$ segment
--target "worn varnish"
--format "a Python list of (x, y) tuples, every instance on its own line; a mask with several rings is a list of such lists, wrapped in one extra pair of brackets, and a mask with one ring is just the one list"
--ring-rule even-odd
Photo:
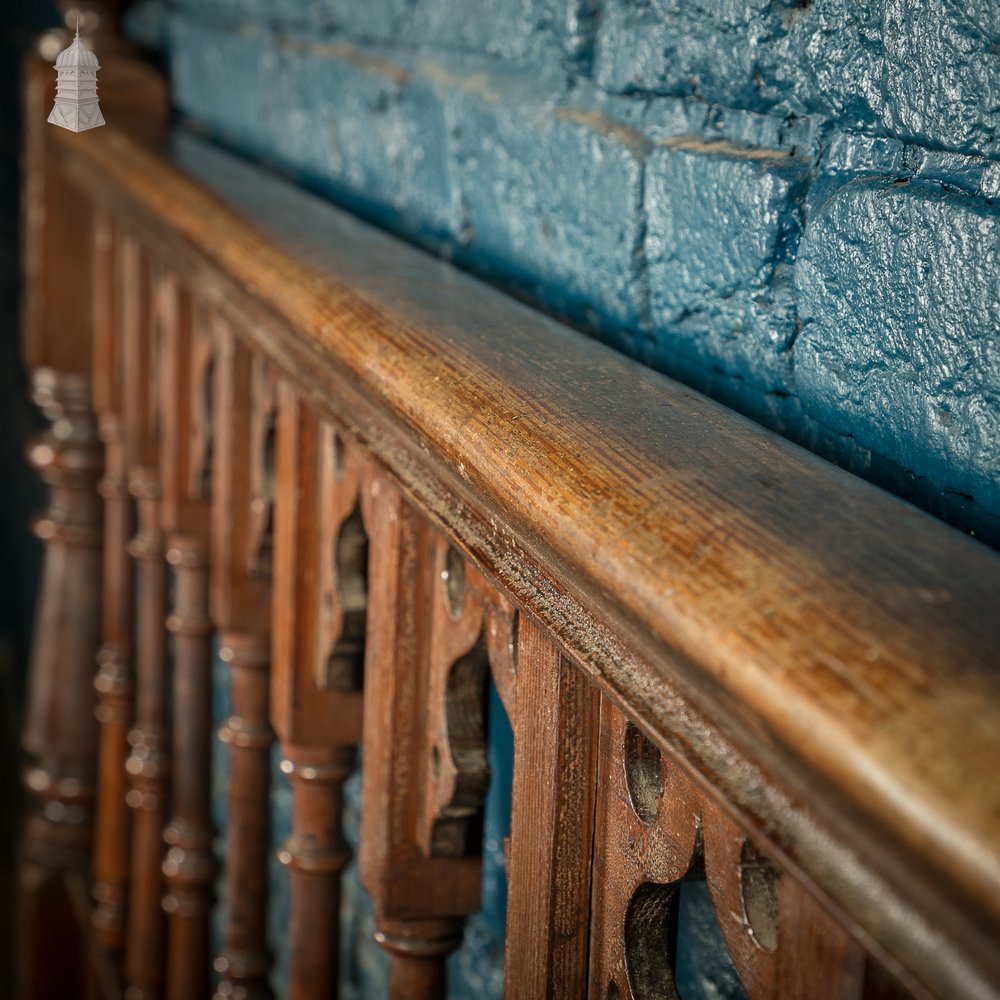
[[(121, 950), (131, 996), (203, 996), (208, 990), (207, 922), (213, 905), (209, 788), (210, 629), (231, 674), (230, 760), (218, 996), (270, 997), (267, 880), (271, 746), (276, 735), (294, 795), (292, 838), (280, 849), (291, 887), (288, 994), (297, 1000), (330, 995), (337, 981), (339, 877), (349, 858), (341, 826), (342, 787), (363, 747), (360, 866), (397, 999), (443, 997), (446, 961), (480, 903), (481, 806), (488, 786), (486, 696), (491, 675), (515, 729), (506, 973), (508, 997), (675, 997), (681, 899), (694, 888), (709, 900), (734, 969), (750, 998), (1000, 996), (1000, 702), (997, 556), (874, 488), (316, 199), (183, 135), (156, 137), (130, 125), (128, 109), (141, 103), (138, 65), (124, 58), (101, 90), (109, 125), (94, 135), (28, 134), (38, 178), (29, 194), (27, 352), (39, 399), (62, 430), (41, 440), (34, 456), (54, 487), (40, 620), (74, 623), (38, 634), (25, 743), (37, 761), (27, 781), (41, 804), (24, 857), (26, 996), (57, 996), (43, 958), (48, 933), (108, 997)], [(85, 207), (84, 239), (101, 280), (49, 289), (66, 233), (40, 207), (73, 197)], [(131, 820), (121, 806), (123, 735), (128, 725)], [(90, 315), (60, 349), (55, 323)], [(69, 709), (100, 699), (101, 727)], [(130, 592), (124, 548), (131, 531), (137, 586)], [(79, 895), (93, 857), (95, 907)], [(91, 586), (103, 564), (103, 618)], [(97, 783), (97, 844), (89, 844)]]

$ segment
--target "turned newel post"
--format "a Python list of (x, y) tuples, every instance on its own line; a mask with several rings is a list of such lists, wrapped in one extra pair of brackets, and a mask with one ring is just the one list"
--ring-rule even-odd
[(223, 947), (214, 964), (221, 977), (216, 998), (271, 998), (268, 974), (272, 963), (266, 935), (268, 889), (270, 754), (274, 736), (269, 723), (271, 583), (273, 527), (275, 422), (275, 389), (264, 361), (253, 357), (221, 316), (213, 317), (215, 359), (213, 404), (216, 412), (226, 415), (214, 424), (211, 518), (211, 614), (219, 630), (220, 658), (230, 668), (230, 715), (218, 734), (229, 750), (229, 776), (223, 904), (224, 918)]
[(31, 760), (25, 772), (25, 784), (38, 810), (31, 814), (24, 835), (21, 873), (20, 952), (24, 990), (29, 997), (64, 997), (82, 973), (82, 955), (72, 899), (86, 895), (89, 878), (97, 740), (93, 678), (100, 633), (101, 506), (96, 486), (101, 472), (101, 451), (90, 406), (89, 380), (85, 376), (64, 374), (45, 368), (35, 371), (32, 396), (53, 426), (29, 445), (28, 458), (50, 490), (49, 506), (33, 525), (46, 547), (29, 675), (23, 745)]
[[(28, 791), (44, 807), (25, 832), (19, 914), (21, 989), (27, 998), (72, 996), (90, 974), (84, 967), (81, 914), (87, 912), (95, 787), (100, 767), (101, 796), (97, 806), (93, 927), (96, 942), (113, 952), (122, 946), (128, 821), (123, 821), (123, 739), (129, 721), (128, 606), (125, 600), (124, 542), (131, 530), (119, 409), (97, 377), (91, 398), (91, 372), (101, 365), (95, 325), (114, 338), (113, 322), (106, 309), (102, 317), (95, 287), (109, 274), (99, 258), (108, 250), (109, 227), (99, 225), (97, 259), (93, 261), (94, 225), (87, 198), (67, 180), (53, 126), (46, 124), (56, 85), (51, 61), (66, 43), (65, 30), (43, 34), (25, 65), (23, 344), (26, 363), (33, 374), (35, 400), (55, 423), (32, 447), (30, 458), (52, 489), (50, 508), (37, 524), (46, 549), (26, 709), (25, 749), (37, 761), (27, 772)], [(81, 10), (80, 32), (102, 61), (101, 102), (109, 118), (125, 106), (141, 108), (147, 122), (155, 121), (167, 108), (164, 85), (156, 71), (128, 56), (135, 48), (122, 36), (118, 23), (126, 2), (60, 3), (66, 18)], [(101, 602), (114, 588), (117, 599), (101, 618)], [(102, 479), (100, 442), (106, 445), (109, 462)], [(112, 534), (102, 559), (101, 525)], [(102, 584), (103, 573), (118, 576), (118, 587)]]

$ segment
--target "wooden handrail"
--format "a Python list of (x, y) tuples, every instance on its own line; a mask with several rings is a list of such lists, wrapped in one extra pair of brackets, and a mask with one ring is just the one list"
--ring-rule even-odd
[(242, 336), (306, 397), (337, 417), (476, 563), (548, 631), (656, 743), (676, 749), (697, 774), (762, 831), (779, 856), (886, 953), (933, 990), (988, 989), (1000, 979), (995, 942), (1000, 931), (1000, 619), (994, 611), (1000, 587), (1000, 557), (979, 544), (740, 417), (283, 181), (179, 133), (151, 145), (112, 125), (93, 134), (57, 136), (66, 172), (85, 196), (167, 258), (185, 285), (239, 325)]

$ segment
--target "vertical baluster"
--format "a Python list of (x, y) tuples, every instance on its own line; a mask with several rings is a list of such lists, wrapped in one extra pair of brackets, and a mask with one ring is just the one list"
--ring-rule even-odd
[[(517, 674), (517, 705), (514, 722), (515, 745), (504, 993), (511, 997), (577, 998), (587, 995), (588, 925), (598, 736), (599, 694), (586, 678), (530, 620), (522, 619), (518, 639)], [(600, 992), (593, 995), (602, 998), (611, 994)]]
[(100, 725), (99, 776), (93, 862), (93, 893), (96, 905), (92, 915), (95, 941), (105, 949), (117, 974), (125, 944), (125, 921), (128, 878), (129, 812), (126, 800), (127, 735), (132, 716), (132, 605), (131, 566), (126, 546), (133, 530), (132, 507), (128, 492), (122, 417), (122, 346), (116, 304), (114, 234), (110, 220), (101, 216), (95, 222), (94, 357), (94, 397), (105, 454), (105, 473), (99, 488), (105, 503), (102, 631), (103, 641), (98, 657), (99, 670), (94, 682), (99, 702), (97, 711)]
[(210, 961), (209, 926), (215, 865), (212, 847), (210, 761), (212, 732), (211, 675), (211, 624), (208, 611), (209, 568), (208, 553), (209, 502), (211, 341), (203, 311), (195, 311), (191, 301), (172, 275), (163, 275), (157, 290), (157, 318), (160, 330), (163, 424), (161, 436), (162, 520), (167, 539), (166, 561), (174, 570), (174, 601), (166, 624), (173, 643), (172, 817), (163, 835), (169, 847), (163, 866), (168, 892), (164, 900), (170, 924), (167, 970), (167, 996), (173, 1000), (195, 1000), (208, 994)]
[(220, 631), (220, 656), (230, 669), (231, 715), (218, 734), (231, 750), (225, 858), (225, 916), (224, 947), (214, 963), (222, 978), (215, 997), (270, 998), (268, 975), (271, 963), (266, 938), (270, 755), (273, 736), (269, 723), (271, 524), (273, 497), (274, 391), (264, 363), (253, 358), (224, 322), (216, 316), (215, 407), (224, 417), (216, 422), (214, 440), (215, 469), (212, 496), (212, 616)]
[(275, 507), (275, 544), (272, 718), (281, 742), (283, 771), (291, 781), (294, 795), (292, 835), (278, 854), (290, 873), (289, 970), (288, 1000), (331, 997), (337, 994), (339, 946), (340, 875), (350, 856), (342, 831), (342, 785), (354, 767), (361, 726), (361, 678), (363, 670), (367, 564), (367, 545), (359, 513), (359, 471), (356, 457), (337, 438), (332, 427), (303, 404), (287, 386), (282, 386), (277, 454), (278, 488)]
[[(461, 942), (464, 917), (479, 908), (481, 861), (478, 844), (471, 843), (469, 823), (485, 790), (483, 721), (472, 716), (452, 718), (452, 740), (441, 739), (446, 679), (459, 664), (460, 703), (481, 712), (486, 687), (481, 643), (486, 595), (480, 583), (451, 594), (444, 566), (464, 566), (459, 556), (447, 562), (447, 549), (389, 481), (372, 475), (365, 491), (365, 523), (372, 527), (364, 716), (364, 786), (360, 864), (362, 880), (374, 903), (379, 944), (390, 954), (390, 996), (396, 1000), (429, 1000), (445, 995), (445, 959)], [(436, 746), (439, 768), (433, 766)]]
[(163, 831), (166, 819), (169, 762), (168, 741), (166, 631), (166, 577), (159, 501), (157, 393), (152, 390), (154, 346), (151, 318), (149, 265), (134, 237), (122, 235), (119, 253), (119, 282), (125, 369), (125, 422), (130, 492), (137, 502), (138, 531), (127, 547), (136, 564), (135, 720), (128, 738), (131, 749), (126, 765), (131, 785), (126, 799), (133, 810), (131, 866), (125, 969), (128, 1000), (151, 1000), (162, 995), (164, 975), (166, 926), (162, 907), (163, 885), (162, 881)]

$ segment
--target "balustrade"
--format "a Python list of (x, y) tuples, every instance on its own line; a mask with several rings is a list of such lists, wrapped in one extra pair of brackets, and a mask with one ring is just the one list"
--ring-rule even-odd
[[(692, 393), (295, 189), (182, 134), (155, 133), (163, 92), (154, 71), (111, 47), (101, 86), (107, 127), (79, 136), (42, 134), (43, 63), (30, 63), (27, 353), (38, 403), (53, 424), (30, 451), (52, 494), (37, 529), (47, 551), (24, 740), (33, 799), (22, 864), (23, 996), (148, 998), (327, 997), (337, 994), (342, 873), (352, 859), (344, 829), (344, 784), (361, 760), (360, 878), (371, 899), (393, 1000), (444, 997), (448, 963), (481, 899), (483, 802), (490, 784), (488, 686), (494, 684), (515, 732), (505, 971), (508, 997), (677, 998), (694, 938), (725, 953), (734, 986), (752, 999), (1000, 996), (1000, 781), (1000, 681), (996, 672), (998, 557), (984, 548)], [(274, 743), (293, 796), (291, 835), (278, 851), (291, 898), (283, 939), (267, 938)], [(213, 654), (229, 667), (227, 819), (216, 858), (211, 796)], [(274, 948), (287, 953), (288, 983), (274, 984)], [(221, 952), (212, 956), (212, 919), (221, 927)]]

